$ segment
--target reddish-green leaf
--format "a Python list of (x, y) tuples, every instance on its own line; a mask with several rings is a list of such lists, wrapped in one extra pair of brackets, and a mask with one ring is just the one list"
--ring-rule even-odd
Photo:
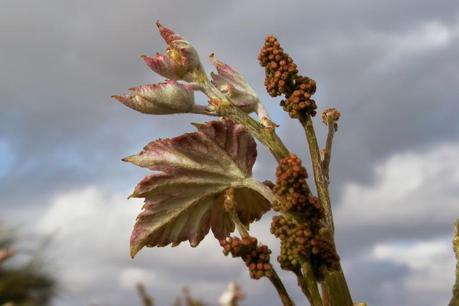
[(158, 172), (143, 179), (137, 186), (131, 197), (145, 198), (145, 204), (142, 211), (138, 217), (131, 238), (131, 255), (134, 256), (143, 247), (165, 246), (169, 244), (176, 245), (183, 241), (188, 240), (192, 246), (197, 246), (211, 228), (216, 239), (222, 239), (234, 230), (234, 226), (223, 206), (223, 194), (226, 189), (235, 188), (235, 206), (241, 222), (247, 225), (251, 222), (258, 219), (270, 208), (268, 188), (251, 178), (252, 167), (256, 158), (256, 142), (242, 126), (228, 120), (220, 120), (197, 125), (198, 131), (170, 139), (161, 139), (150, 143), (137, 155), (129, 157), (124, 160)]

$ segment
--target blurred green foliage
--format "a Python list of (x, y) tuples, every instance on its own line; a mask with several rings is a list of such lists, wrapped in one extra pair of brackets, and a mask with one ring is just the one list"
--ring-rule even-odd
[(52, 276), (43, 269), (38, 253), (34, 254), (27, 254), (18, 249), (16, 252), (15, 247), (17, 238), (14, 231), (1, 224), (0, 225), (0, 253), (4, 254), (3, 258), (0, 258), (0, 306), (44, 306), (49, 305), (56, 292), (56, 282)]

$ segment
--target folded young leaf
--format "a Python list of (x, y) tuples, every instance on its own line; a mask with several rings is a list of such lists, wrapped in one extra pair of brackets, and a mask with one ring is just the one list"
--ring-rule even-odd
[(194, 103), (194, 93), (191, 85), (177, 82), (173, 80), (166, 80), (168, 81), (156, 84), (149, 84), (137, 87), (130, 88), (131, 93), (127, 95), (115, 95), (111, 97), (133, 109), (146, 114), (155, 114), (159, 115), (163, 114), (186, 113), (192, 110)]
[(193, 46), (180, 35), (175, 33), (171, 30), (163, 26), (158, 21), (156, 24), (161, 35), (167, 44), (168, 46), (165, 54), (158, 53), (153, 57), (151, 57), (144, 55), (142, 57), (147, 65), (155, 72), (169, 79), (178, 80), (185, 80), (189, 82), (197, 81), (204, 76), (204, 71), (197, 52)]
[(220, 61), (212, 54), (208, 57), (217, 69), (217, 74), (211, 72), (212, 82), (217, 88), (228, 96), (233, 104), (241, 108), (245, 111), (249, 113), (257, 111), (258, 105), (260, 101), (255, 92), (242, 75), (230, 66)]
[(223, 196), (225, 189), (235, 188), (235, 207), (241, 222), (247, 225), (251, 222), (260, 218), (271, 207), (270, 203), (262, 194), (267, 195), (267, 187), (251, 178), (252, 168), (256, 158), (256, 142), (243, 127), (229, 120), (221, 120), (196, 125), (198, 131), (170, 139), (162, 139), (149, 143), (139, 154), (123, 159), (136, 165), (160, 172), (146, 177), (137, 185), (131, 197), (145, 198), (145, 204), (142, 211), (138, 217), (131, 238), (131, 256), (135, 256), (138, 251), (144, 247), (165, 246), (169, 244), (177, 245), (181, 242), (188, 240), (193, 247), (198, 245), (211, 228), (216, 239), (225, 239), (234, 229), (234, 225), (223, 205)]

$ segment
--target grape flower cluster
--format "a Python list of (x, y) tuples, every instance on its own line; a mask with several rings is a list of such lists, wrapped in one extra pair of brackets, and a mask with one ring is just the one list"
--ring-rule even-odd
[(284, 214), (274, 216), (271, 225), (271, 233), (281, 240), (281, 250), (278, 259), (282, 269), (294, 271), (301, 269), (301, 262), (309, 261), (317, 278), (322, 278), (326, 269), (335, 269), (340, 261), (333, 244), (326, 234), (323, 224), (323, 219), (324, 211), (320, 201), (317, 197), (312, 196), (306, 182), (307, 174), (306, 169), (302, 166), (301, 161), (297, 156), (292, 154), (281, 160), (276, 171), (277, 180), (274, 190), (281, 200), (273, 209)]
[(276, 171), (277, 182), (273, 190), (282, 200), (282, 201), (274, 205), (274, 210), (286, 213), (287, 212), (301, 212), (301, 215), (311, 223), (318, 224), (323, 215), (323, 208), (318, 198), (313, 196), (312, 196), (306, 181), (308, 175), (306, 169), (302, 166), (301, 161), (296, 155), (292, 154), (280, 161)]
[(295, 79), (298, 72), (297, 67), (290, 56), (284, 52), (276, 38), (271, 35), (266, 37), (265, 43), (260, 52), (258, 58), (260, 63), (265, 69), (266, 74), (265, 81), (265, 85), (269, 94), (274, 97), (291, 92), (293, 88)]
[(249, 270), (251, 278), (255, 279), (259, 279), (263, 277), (272, 277), (274, 272), (271, 264), (270, 263), (270, 258), (271, 250), (265, 245), (259, 244), (255, 237), (248, 236), (243, 238), (233, 237), (229, 237), (220, 241), (220, 244), (223, 248), (224, 255), (230, 254), (234, 257), (240, 257), (245, 263)]
[(311, 96), (315, 93), (316, 87), (315, 81), (309, 78), (310, 77), (301, 76), (296, 79), (295, 86), (295, 90), (291, 94), (286, 96), (287, 99), (282, 100), (280, 104), (285, 111), (289, 113), (290, 117), (294, 118), (298, 118), (301, 113), (306, 113), (312, 116), (315, 116), (317, 107), (315, 100), (311, 99)]
[(265, 86), (269, 94), (273, 97), (279, 96), (283, 94), (286, 98), (279, 103), (287, 113), (293, 118), (297, 118), (301, 115), (308, 115), (315, 116), (317, 107), (316, 102), (310, 97), (316, 92), (316, 82), (308, 77), (299, 75), (297, 66), (289, 55), (284, 52), (277, 39), (273, 35), (266, 36), (265, 42), (259, 54), (258, 59), (262, 67), (265, 67)]

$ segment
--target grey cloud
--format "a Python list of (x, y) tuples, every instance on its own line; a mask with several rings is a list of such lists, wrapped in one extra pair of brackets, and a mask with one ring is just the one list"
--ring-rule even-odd
[[(278, 298), (272, 290), (265, 290), (271, 286), (267, 281), (255, 282), (249, 278), (248, 273), (240, 259), (223, 256), (217, 241), (213, 239), (211, 234), (196, 248), (191, 248), (186, 242), (175, 248), (168, 247), (142, 250), (135, 259), (130, 259), (128, 252), (128, 240), (136, 212), (140, 207), (140, 201), (126, 202), (122, 196), (113, 195), (91, 188), (68, 193), (63, 193), (53, 201), (47, 210), (38, 217), (35, 229), (37, 233), (45, 233), (58, 227), (48, 255), (54, 269), (62, 282), (62, 291), (57, 300), (57, 304), (74, 305), (92, 301), (102, 304), (121, 305), (123, 302), (131, 306), (138, 298), (134, 290), (134, 283), (130, 284), (132, 288), (123, 287), (121, 280), (126, 270), (135, 269), (146, 276), (142, 279), (160, 304), (171, 304), (182, 286), (189, 285), (197, 296), (213, 304), (224, 289), (229, 281), (235, 280), (242, 284), (249, 297), (246, 305), (271, 301)], [(287, 281), (293, 286), (295, 280), (290, 276)], [(297, 291), (295, 297), (302, 298)], [(117, 294), (112, 293), (117, 289)]]
[[(388, 261), (376, 261), (363, 258), (359, 258), (359, 260), (349, 265), (349, 267), (346, 272), (350, 280), (349, 285), (353, 293), (353, 296), (356, 301), (364, 301), (372, 305), (378, 306), (399, 304), (403, 294), (403, 281), (410, 271), (405, 265), (395, 263)], [(407, 303), (413, 303), (413, 300), (403, 300)], [(372, 292), (371, 296), (368, 296), (368, 292)]]
[[(282, 6), (276, 10), (256, 2), (231, 7), (209, 4), (204, 7), (181, 2), (167, 4), (139, 2), (138, 6), (100, 2), (96, 4), (82, 1), (70, 5), (48, 1), (48, 5), (40, 5), (25, 1), (26, 6), (20, 2), (7, 2), (2, 12), (9, 15), (2, 18), (5, 28), (3, 40), (9, 42), (2, 52), (6, 83), (2, 89), (5, 119), (1, 122), (2, 134), (14, 144), (18, 154), (32, 149), (37, 156), (41, 152), (58, 151), (57, 146), (64, 146), (82, 160), (87, 161), (90, 154), (100, 150), (101, 141), (106, 154), (114, 154), (114, 149), (139, 142), (133, 136), (143, 132), (151, 121), (107, 101), (110, 94), (124, 91), (128, 86), (148, 80), (160, 80), (143, 66), (137, 55), (155, 50), (161, 51), (165, 48), (152, 26), (152, 20), (162, 19), (194, 42), (204, 57), (213, 51), (246, 74), (261, 93), (262, 71), (254, 59), (262, 41), (262, 35), (277, 30), (282, 42), (306, 73), (318, 79), (320, 88), (324, 88), (324, 103), (342, 100), (344, 117), (341, 136), (345, 139), (355, 139), (354, 146), (359, 150), (343, 152), (337, 144), (337, 155), (371, 161), (374, 156), (385, 156), (386, 152), (370, 142), (368, 150), (361, 149), (369, 136), (378, 139), (407, 129), (400, 129), (401, 118), (390, 118), (399, 125), (390, 125), (393, 129), (377, 138), (373, 129), (380, 133), (388, 126), (382, 125), (395, 107), (390, 102), (419, 100), (417, 96), (388, 95), (384, 88), (389, 88), (392, 92), (409, 91), (408, 86), (392, 75), (368, 79), (369, 72), (354, 69), (375, 61), (379, 46), (338, 48), (329, 48), (326, 42), (347, 39), (352, 43), (362, 35), (372, 36), (373, 31), (383, 30), (390, 33), (391, 27), (384, 28), (385, 12), (404, 26), (396, 27), (396, 31), (405, 31), (425, 20), (437, 19), (449, 21), (455, 16), (452, 9), (442, 11), (442, 5), (428, 11), (429, 2), (424, 3), (425, 10), (410, 10), (416, 4), (412, 2), (397, 7), (397, 15), (390, 3), (376, 6), (357, 2), (353, 5), (311, 5), (307, 11), (292, 10), (290, 6)], [(173, 132), (184, 125), (179, 120), (154, 119), (155, 135), (166, 134), (165, 128)], [(341, 164), (352, 179), (364, 176), (366, 167), (350, 167), (351, 163)], [(360, 108), (362, 112), (375, 111), (380, 119), (370, 125), (355, 108)], [(429, 92), (441, 92), (447, 96), (451, 87), (447, 84), (438, 89), (429, 87)], [(408, 131), (398, 139), (419, 139), (412, 134), (423, 131)], [(433, 101), (421, 91), (418, 95), (424, 97), (423, 101)], [(49, 156), (44, 162), (48, 167), (54, 163)], [(310, 30), (313, 35), (306, 39), (301, 36)], [(287, 20), (279, 19), (279, 15), (293, 15)], [(355, 83), (359, 84), (359, 89), (349, 93)], [(276, 110), (275, 103), (269, 102), (269, 109)], [(356, 20), (368, 27), (365, 32)], [(447, 130), (457, 135), (457, 127)], [(263, 17), (255, 22), (254, 13)], [(398, 149), (404, 142), (395, 146), (383, 146)], [(412, 107), (411, 103), (403, 103), (406, 109)], [(273, 114), (276, 118), (287, 119), (281, 115)], [(436, 118), (451, 114), (442, 112)], [(298, 27), (299, 22), (305, 23), (304, 28)], [(421, 103), (426, 108), (430, 107), (428, 102)], [(96, 168), (104, 164), (99, 159)], [(396, 83), (385, 82), (388, 77)], [(379, 143), (393, 140), (383, 138)], [(359, 4), (359, 11), (351, 9)], [(300, 18), (304, 13), (308, 18)], [(240, 10), (248, 12), (241, 15)]]
[[(3, 1), (0, 13), (0, 66), (0, 78), (0, 140), (7, 141), (14, 153), (14, 162), (7, 175), (0, 177), (0, 205), (2, 212), (16, 220), (35, 220), (58, 192), (77, 190), (82, 186), (95, 185), (108, 192), (129, 189), (145, 172), (118, 161), (121, 157), (137, 152), (149, 141), (159, 137), (170, 137), (192, 129), (188, 122), (209, 119), (195, 116), (151, 117), (138, 114), (109, 99), (110, 95), (124, 92), (129, 86), (162, 80), (144, 66), (138, 55), (163, 51), (165, 46), (153, 26), (153, 21), (159, 19), (191, 41), (199, 51), (207, 69), (211, 68), (205, 57), (213, 51), (222, 60), (241, 71), (260, 95), (280, 127), (279, 132), (291, 149), (307, 160), (306, 145), (301, 127), (279, 110), (278, 101), (267, 97), (263, 87), (263, 70), (257, 65), (256, 56), (266, 34), (276, 34), (287, 52), (294, 58), (303, 73), (319, 81), (317, 100), (320, 108), (336, 106), (342, 111), (340, 128), (335, 140), (332, 170), (334, 203), (341, 203), (346, 182), (354, 181), (370, 187), (376, 185), (375, 165), (393, 154), (405, 151), (426, 151), (439, 144), (458, 140), (459, 126), (455, 117), (459, 109), (455, 100), (459, 75), (454, 66), (459, 48), (457, 33), (448, 43), (421, 53), (403, 53), (399, 61), (390, 61), (396, 45), (422, 30), (424, 25), (434, 22), (448, 28), (458, 27), (459, 5), (455, 0), (435, 1), (330, 1), (310, 3), (295, 1), (284, 4), (272, 1), (221, 2), (161, 1), (72, 1)], [(419, 224), (408, 224), (379, 235), (377, 230), (365, 234), (357, 229), (345, 226), (339, 237), (345, 256), (351, 256), (370, 242), (384, 240), (401, 231), (409, 238), (446, 233), (443, 218), (431, 223), (426, 231), (418, 232)], [(255, 176), (272, 179), (274, 161), (267, 151), (260, 147)], [(257, 284), (249, 304), (271, 303), (275, 298), (265, 292), (266, 284)], [(110, 299), (112, 283), (102, 284), (90, 294), (115, 305), (119, 298)], [(191, 268), (182, 274), (165, 265), (165, 271), (171, 270), (170, 282), (180, 277), (190, 281), (194, 276)], [(123, 257), (110, 259), (101, 251), (93, 253), (95, 260), (114, 260), (112, 268), (125, 266)], [(116, 271), (100, 271), (100, 279), (113, 278)], [(318, 121), (316, 127), (322, 140), (326, 131)], [(394, 280), (402, 267), (389, 267)], [(146, 257), (136, 261), (143, 267), (151, 259)], [(235, 278), (241, 269), (224, 271)], [(202, 279), (213, 279), (210, 273), (203, 273)], [(122, 291), (127, 301), (135, 296)], [(377, 302), (378, 296), (369, 291), (370, 298)], [(112, 253), (125, 251), (119, 246)], [(455, 186), (446, 184), (453, 193)]]

